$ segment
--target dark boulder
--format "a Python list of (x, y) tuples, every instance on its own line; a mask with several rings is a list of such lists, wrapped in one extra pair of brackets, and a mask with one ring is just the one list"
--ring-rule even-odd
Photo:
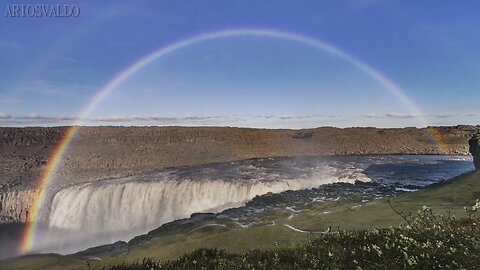
[(474, 165), (477, 170), (480, 169), (480, 139), (478, 134), (473, 136), (472, 137), (468, 142), (469, 144), (469, 152), (472, 154), (473, 158)]
[(295, 133), (292, 137), (295, 139), (308, 139), (312, 137), (313, 136), (313, 132), (307, 131), (302, 131)]

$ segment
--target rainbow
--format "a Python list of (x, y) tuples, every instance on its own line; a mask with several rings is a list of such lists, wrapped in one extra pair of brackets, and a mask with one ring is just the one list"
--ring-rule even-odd
[[(19, 246), (19, 252), (22, 254), (28, 253), (34, 245), (35, 237), (38, 224), (38, 217), (45, 199), (46, 190), (59, 169), (63, 159), (72, 141), (80, 128), (80, 125), (83, 121), (114, 89), (131, 76), (154, 61), (168, 54), (180, 49), (205, 41), (214, 39), (241, 36), (251, 36), (275, 38), (289, 40), (301, 43), (307, 46), (312, 46), (342, 59), (361, 70), (379, 83), (388, 90), (404, 104), (411, 113), (428, 126), (428, 122), (425, 116), (415, 104), (398, 85), (377, 70), (362, 61), (323, 41), (299, 34), (267, 29), (235, 29), (202, 34), (176, 42), (170, 45), (161, 48), (135, 62), (121, 72), (107, 83), (92, 97), (78, 117), (67, 130), (53, 151), (46, 166), (43, 170), (36, 187), (35, 197), (32, 202), (27, 223), (24, 229)], [(430, 129), (433, 137), (440, 146), (444, 145), (438, 132), (434, 130)]]

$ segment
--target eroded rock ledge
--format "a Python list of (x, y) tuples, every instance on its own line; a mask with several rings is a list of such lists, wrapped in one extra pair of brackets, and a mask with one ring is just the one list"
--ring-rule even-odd
[[(368, 128), (348, 128), (344, 129), (328, 127), (300, 130), (260, 129), (216, 127), (82, 127), (66, 155), (53, 189), (58, 189), (83, 182), (123, 176), (167, 167), (184, 166), (243, 159), (280, 156), (311, 155), (396, 154), (452, 154), (467, 155), (469, 149), (467, 143), (472, 134), (480, 131), (480, 126), (454, 126), (456, 127), (386, 129)], [(66, 131), (68, 127), (53, 127), (49, 128), (0, 128), (0, 222), (24, 221), (34, 188), (42, 170), (46, 166), (53, 150)], [(440, 135), (436, 138), (432, 137), (432, 128)], [(442, 145), (436, 143), (440, 139)]]

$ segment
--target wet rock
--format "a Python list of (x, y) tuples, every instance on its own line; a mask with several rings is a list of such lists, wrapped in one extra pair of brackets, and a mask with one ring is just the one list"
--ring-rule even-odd
[(478, 133), (470, 138), (468, 142), (469, 144), (469, 151), (473, 158), (474, 165), (477, 170), (480, 169), (480, 139)]
[(144, 243), (149, 241), (153, 238), (152, 236), (147, 234), (143, 234), (135, 237), (129, 241), (128, 242), (128, 246), (130, 247), (139, 245), (144, 244)]

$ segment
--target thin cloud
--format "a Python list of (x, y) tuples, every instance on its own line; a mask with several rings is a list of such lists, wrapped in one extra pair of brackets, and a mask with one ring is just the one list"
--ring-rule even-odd
[[(46, 123), (53, 123), (74, 124), (74, 122), (87, 123), (144, 123), (175, 124), (222, 124), (236, 122), (246, 122), (258, 120), (281, 121), (293, 121), (312, 120), (316, 121), (320, 119), (327, 120), (338, 120), (343, 118), (342, 116), (334, 115), (309, 114), (303, 115), (219, 115), (194, 115), (176, 116), (154, 115), (110, 115), (93, 117), (81, 118), (77, 116), (53, 116), (34, 113), (25, 115), (16, 116), (5, 113), (0, 113), (0, 119), (4, 123), (14, 123), (18, 124), (23, 122), (27, 124)], [(411, 119), (420, 117), (422, 115), (417, 115), (395, 112), (391, 112), (384, 115), (370, 114), (360, 116), (360, 118), (367, 119), (381, 119), (385, 117), (396, 119)], [(426, 116), (431, 119), (445, 119), (461, 117), (475, 117), (478, 115), (472, 114), (459, 115), (455, 114), (434, 114)]]
[(376, 114), (370, 113), (372, 114), (363, 115), (362, 118), (373, 119), (378, 119), (382, 117)]
[(280, 120), (298, 120), (307, 119), (316, 118), (322, 116), (319, 114), (312, 114), (310, 115), (292, 115), (280, 116), (274, 117), (276, 116), (267, 116), (271, 118), (276, 118)]
[[(244, 120), (246, 118), (253, 119), (257, 119), (278, 120), (299, 120), (317, 118), (323, 117), (324, 115), (315, 113), (315, 114), (292, 115), (277, 115), (269, 114), (265, 115), (259, 114), (252, 115), (248, 114), (243, 116)], [(237, 118), (240, 116), (234, 116)]]
[(409, 119), (414, 118), (417, 116), (410, 114), (395, 112), (391, 112), (386, 114), (386, 117), (398, 119)]
[(199, 122), (216, 119), (221, 120), (237, 121), (240, 119), (229, 116), (189, 116), (191, 115), (177, 117), (173, 116), (146, 115), (144, 116), (127, 116), (117, 115), (86, 118), (82, 118), (75, 116), (51, 116), (34, 113), (25, 115), (15, 116), (4, 113), (0, 113), (0, 119), (5, 120), (10, 120), (9, 122), (15, 123), (17, 124), (22, 122), (31, 124), (38, 123), (48, 123), (57, 122), (61, 123), (78, 121), (87, 122), (119, 122), (117, 123), (126, 122), (159, 122), (163, 123), (188, 122)]
[[(10, 118), (6, 118), (7, 114), (6, 113), (4, 119), (8, 119), (17, 123), (23, 121), (26, 123), (43, 123), (58, 122), (60, 123), (77, 121), (88, 122), (95, 122), (102, 123), (112, 122), (116, 123), (139, 122), (173, 123), (201, 123), (207, 121), (220, 122), (235, 122), (248, 121), (254, 119), (258, 119), (277, 120), (281, 121), (288, 120), (303, 120), (317, 118), (323, 116), (319, 114), (301, 115), (285, 115), (281, 116), (271, 115), (248, 115), (242, 116), (220, 115), (215, 115), (195, 116), (190, 115), (180, 116), (145, 115), (112, 115), (92, 117), (82, 118), (75, 116), (52, 116), (34, 113), (25, 115), (15, 116), (8, 115)], [(331, 119), (336, 118), (336, 116), (331, 115), (326, 117)]]
[(10, 119), (13, 117), (9, 114), (4, 113), (0, 112), (0, 118), (1, 120)]
[(79, 117), (63, 116), (47, 116), (36, 114), (27, 114), (29, 115), (17, 116), (12, 117), (12, 119), (21, 120), (43, 120), (62, 121), (68, 121), (77, 120), (78, 118)]
[(103, 116), (91, 118), (86, 118), (82, 120), (94, 122), (122, 122), (143, 121), (167, 122), (182, 121), (193, 121), (206, 120), (222, 118), (222, 116), (194, 116), (174, 117), (166, 116), (150, 115), (145, 116)]
[(447, 118), (455, 118), (459, 116), (458, 114), (438, 114), (422, 115), (418, 115), (403, 113), (396, 112), (386, 113), (386, 117), (400, 119), (407, 119), (423, 117), (430, 118), (446, 119)]
[(176, 119), (173, 117), (148, 116), (120, 116), (114, 115), (112, 116), (101, 116), (92, 118), (84, 119), (82, 119), (86, 121), (97, 122), (122, 122), (141, 121), (171, 121)]

